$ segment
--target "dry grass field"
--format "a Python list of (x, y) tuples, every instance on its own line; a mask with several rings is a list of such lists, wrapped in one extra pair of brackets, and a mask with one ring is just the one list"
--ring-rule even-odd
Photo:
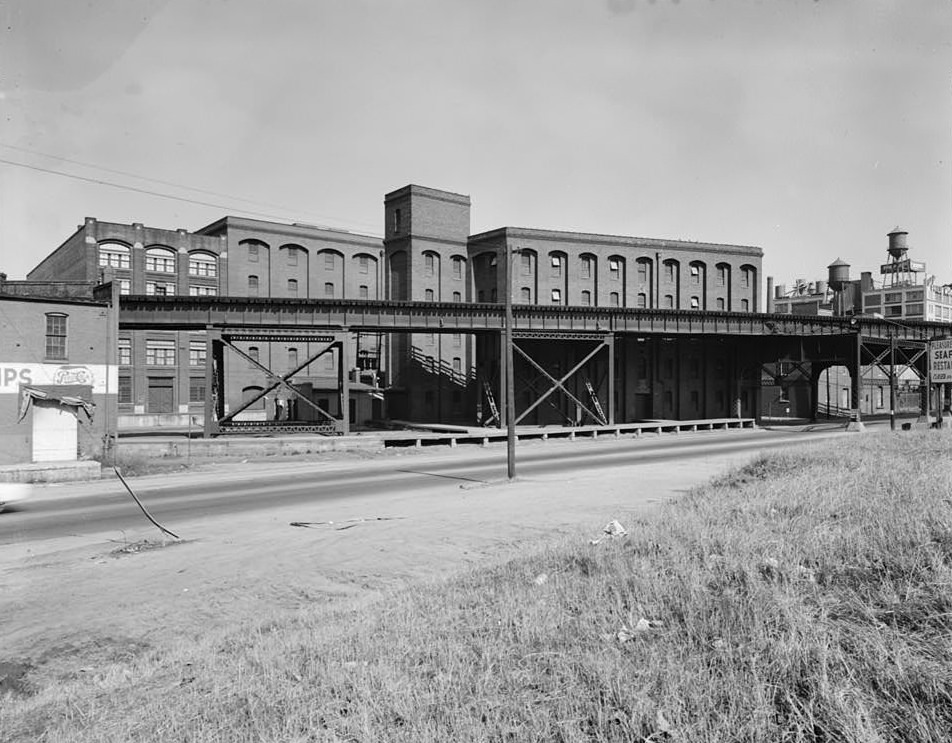
[(529, 555), (321, 608), (286, 611), (251, 629), (219, 630), (163, 648), (134, 648), (82, 671), (42, 679), (25, 693), (7, 694), (0, 704), (0, 739), (7, 741), (702, 741), (952, 741), (952, 437), (946, 431), (846, 436), (819, 446), (768, 455), (670, 503), (651, 516), (619, 517), (629, 533), (597, 541), (565, 536)]

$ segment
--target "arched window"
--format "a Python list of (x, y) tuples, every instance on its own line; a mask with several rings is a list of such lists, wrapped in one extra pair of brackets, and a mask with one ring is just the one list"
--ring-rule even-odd
[(664, 295), (664, 307), (668, 309), (673, 309), (675, 305), (674, 300), (674, 296), (670, 294)]
[(425, 301), (431, 302), (434, 301), (435, 296), (434, 293), (434, 289), (425, 289), (424, 295), (425, 297)]
[(107, 242), (109, 243), (99, 243), (98, 265), (101, 267), (108, 267), (120, 269), (131, 269), (130, 248), (124, 244)]
[(392, 253), (389, 258), (390, 290), (390, 299), (396, 301), (405, 301), (408, 297), (407, 255), (405, 251), (400, 250)]
[(642, 292), (637, 295), (637, 308), (643, 309), (647, 307), (647, 293)]
[(536, 261), (536, 254), (534, 250), (524, 249), (520, 253), (520, 274), (523, 276), (532, 276), (534, 272), (534, 268)]
[(584, 254), (580, 256), (580, 278), (586, 280), (594, 279), (596, 272), (596, 257), (591, 254)]
[(583, 290), (581, 293), (581, 301), (583, 306), (591, 306), (591, 291), (587, 290)]
[(674, 259), (666, 259), (663, 263), (664, 269), (663, 276), (665, 281), (669, 283), (677, 283), (679, 279), (679, 273), (680, 265), (678, 261)]
[(298, 297), (298, 279), (288, 279), (287, 284), (287, 293), (289, 297)]
[(611, 292), (609, 297), (610, 301), (610, 306), (616, 307), (620, 306), (620, 296), (618, 292)]
[(756, 267), (749, 265), (744, 265), (740, 267), (741, 273), (741, 286), (744, 288), (750, 288), (756, 286)]
[(637, 259), (636, 263), (637, 267), (637, 279), (639, 283), (648, 283), (652, 280), (651, 270), (652, 262), (650, 258), (641, 257)]
[(730, 272), (730, 265), (726, 263), (718, 263), (716, 266), (716, 282), (718, 286), (729, 286)]
[(465, 273), (464, 267), (465, 265), (465, 260), (462, 256), (454, 255), (451, 260), (452, 268), (452, 278), (455, 280), (463, 280)]
[(428, 251), (423, 254), (423, 263), (424, 275), (427, 277), (439, 276), (440, 264), (440, 256), (436, 252)]
[(246, 240), (239, 243), (243, 247), (246, 252), (247, 261), (250, 263), (256, 263), (261, 262), (263, 255), (266, 259), (269, 246), (265, 243), (258, 240)]
[(146, 249), (145, 270), (149, 271), (163, 273), (175, 273), (175, 252), (168, 248), (156, 247)]
[(705, 280), (706, 267), (704, 263), (700, 261), (692, 261), (689, 267), (690, 269), (691, 283), (695, 285), (703, 285)]
[(525, 304), (531, 304), (532, 300), (532, 295), (530, 287), (520, 287), (520, 301)]
[[(242, 389), (242, 396), (243, 402), (247, 402), (253, 399), (263, 391), (263, 388), (259, 386), (248, 386)], [(264, 398), (263, 396), (254, 401), (247, 409), (256, 410), (264, 409)]]
[(718, 297), (716, 301), (716, 306), (717, 310), (722, 311), (724, 311), (725, 307), (725, 302), (724, 298), (720, 297)]
[(690, 297), (691, 309), (697, 310), (700, 309), (700, 298), (695, 296)]
[[(351, 257), (350, 275), (344, 285), (352, 287), (355, 281), (358, 286), (358, 297), (367, 300), (373, 294), (375, 298), (379, 295), (378, 261), (376, 257), (368, 254), (358, 254)], [(349, 296), (352, 290), (346, 288), (344, 295)]]
[(256, 275), (248, 275), (248, 294), (253, 297), (258, 296), (259, 292), (259, 277)]
[(335, 286), (333, 282), (324, 282), (324, 298), (335, 298)]
[(608, 265), (609, 271), (609, 278), (614, 281), (623, 279), (623, 259), (617, 256), (609, 257)]
[(566, 254), (558, 251), (554, 251), (549, 253), (549, 257), (551, 266), (551, 278), (561, 278), (565, 275)]
[(188, 271), (190, 276), (208, 278), (213, 278), (217, 277), (217, 271), (218, 263), (217, 256), (209, 253), (201, 252), (194, 252), (189, 254), (188, 261)]
[(298, 352), (297, 348), (292, 347), (288, 349), (288, 369), (291, 370), (296, 369), (299, 363)]

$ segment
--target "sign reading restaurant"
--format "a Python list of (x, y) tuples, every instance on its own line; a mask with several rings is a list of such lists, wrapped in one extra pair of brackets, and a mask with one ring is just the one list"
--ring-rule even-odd
[(932, 340), (930, 347), (931, 381), (934, 383), (952, 383), (952, 338)]

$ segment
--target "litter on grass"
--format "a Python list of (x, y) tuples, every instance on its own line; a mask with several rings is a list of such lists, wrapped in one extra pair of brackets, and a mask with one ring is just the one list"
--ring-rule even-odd
[(596, 545), (606, 539), (611, 539), (623, 537), (627, 535), (626, 529), (616, 520), (612, 520), (602, 529), (602, 536), (599, 537), (590, 541), (591, 545)]
[(652, 631), (661, 629), (663, 626), (662, 622), (657, 620), (649, 620), (644, 617), (640, 617), (637, 622), (630, 624), (623, 624), (617, 633), (616, 637), (620, 643), (625, 643), (639, 635), (643, 635)]

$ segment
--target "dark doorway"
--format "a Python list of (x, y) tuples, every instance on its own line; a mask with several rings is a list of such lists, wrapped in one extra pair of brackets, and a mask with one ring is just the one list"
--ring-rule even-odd
[(174, 379), (170, 377), (148, 377), (148, 396), (147, 413), (169, 413), (173, 412), (174, 406)]

